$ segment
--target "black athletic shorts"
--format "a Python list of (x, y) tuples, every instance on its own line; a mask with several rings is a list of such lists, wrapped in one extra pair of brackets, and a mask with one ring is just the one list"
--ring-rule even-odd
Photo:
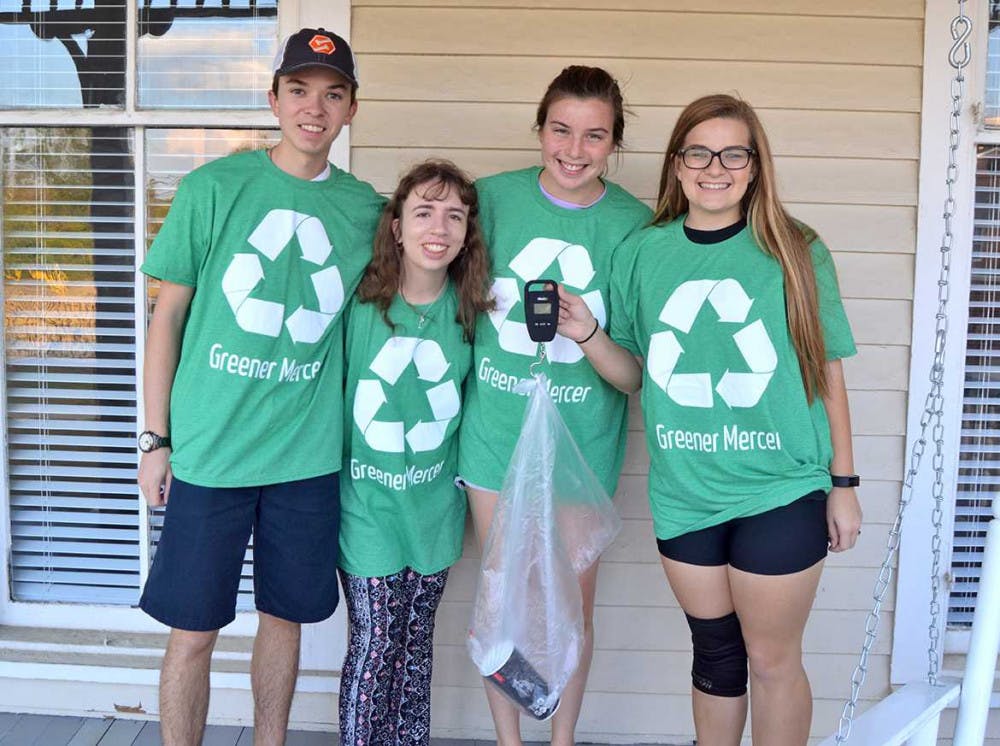
[(823, 491), (814, 491), (785, 506), (752, 516), (734, 519), (718, 525), (681, 535), (668, 540), (656, 539), (660, 554), (669, 559), (685, 563), (704, 566), (730, 565), (745, 572), (764, 575), (786, 575), (806, 569), (826, 557), (829, 541), (826, 518), (826, 506), (827, 494)]

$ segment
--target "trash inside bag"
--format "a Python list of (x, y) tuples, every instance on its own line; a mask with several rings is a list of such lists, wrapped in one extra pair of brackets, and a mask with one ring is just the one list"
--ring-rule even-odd
[(519, 438), (506, 474), (484, 549), (468, 642), (469, 653), (482, 674), (529, 715), (542, 721), (554, 715), (560, 696), (579, 663), (583, 642), (583, 611), (578, 576), (598, 559), (620, 530), (621, 522), (609, 497), (583, 457), (548, 393), (548, 379), (541, 373), (519, 384), (515, 391), (530, 396)]

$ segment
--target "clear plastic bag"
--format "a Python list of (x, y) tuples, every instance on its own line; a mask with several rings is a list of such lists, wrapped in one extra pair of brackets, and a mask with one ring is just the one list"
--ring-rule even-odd
[(517, 391), (530, 396), (520, 436), (506, 474), (485, 545), (468, 641), (469, 652), (480, 672), (530, 715), (544, 721), (556, 711), (561, 693), (579, 664), (583, 641), (582, 601), (578, 576), (598, 559), (620, 530), (621, 521), (609, 497), (583, 457), (548, 393), (548, 379), (540, 374), (519, 384)]

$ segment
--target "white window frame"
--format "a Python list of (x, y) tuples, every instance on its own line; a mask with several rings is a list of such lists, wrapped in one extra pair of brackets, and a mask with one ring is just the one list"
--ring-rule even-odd
[[(0, 625), (60, 628), (98, 628), (109, 631), (163, 632), (166, 628), (136, 608), (100, 605), (21, 602), (10, 599), (9, 559), (11, 543), (9, 523), (7, 453), (0, 461), (0, 537), (4, 560), (0, 565)], [(144, 167), (143, 138), (146, 128), (203, 127), (209, 117), (202, 111), (136, 110), (136, 72), (134, 64), (128, 64), (126, 72), (126, 102), (124, 110), (68, 109), (36, 110), (0, 110), (0, 126), (120, 126), (134, 129), (133, 153), (137, 172), (142, 174)], [(278, 7), (278, 33), (280, 38), (302, 27), (324, 27), (335, 31), (350, 40), (351, 0), (280, 0)], [(303, 664), (311, 670), (339, 670), (346, 641), (346, 616), (342, 611), (326, 622), (305, 627), (303, 633)], [(142, 365), (147, 322), (145, 280), (138, 268), (144, 259), (146, 244), (144, 191), (136, 187), (135, 238), (136, 271), (135, 284), (138, 432), (144, 429), (142, 410)], [(249, 128), (275, 128), (276, 120), (268, 109), (248, 111), (214, 111), (210, 118), (213, 127)], [(330, 159), (340, 168), (349, 169), (350, 131), (346, 126), (331, 148)], [(223, 633), (229, 635), (250, 635), (256, 631), (256, 613), (242, 611)], [(127, 54), (130, 60), (135, 60), (137, 45), (136, 3), (127, 4)], [(140, 580), (144, 584), (148, 570), (148, 539), (140, 543)], [(140, 533), (148, 536), (148, 511), (140, 509)], [(4, 404), (0, 409), (0, 421), (6, 433), (6, 408)], [(136, 487), (136, 500), (144, 504)], [(5, 377), (5, 370), (0, 365), (0, 377)], [(6, 378), (0, 379), (6, 391)]]
[[(945, 182), (948, 156), (953, 69), (947, 59), (953, 43), (949, 27), (959, 8), (954, 0), (930, 0), (926, 3), (917, 236), (909, 386), (909, 405), (904, 469), (910, 469), (910, 453), (919, 434), (934, 354), (934, 334), (944, 226), (942, 215), (947, 192)], [(982, 0), (967, 3), (966, 10), (973, 24), (971, 61), (966, 70), (966, 94), (960, 122), (957, 183), (953, 193), (956, 201), (949, 278), (947, 339), (944, 366), (944, 503), (940, 566), (942, 591), (947, 594), (951, 555), (960, 438), (975, 189), (976, 144), (1000, 141), (1000, 131), (979, 131), (977, 117), (982, 108), (988, 34), (988, 4)], [(928, 669), (932, 552), (932, 497), (934, 444), (928, 427), (928, 443), (903, 524), (898, 567), (890, 681), (899, 684), (925, 679)], [(947, 598), (941, 599), (939, 662), (944, 654), (964, 654), (969, 649), (970, 631), (946, 630)]]

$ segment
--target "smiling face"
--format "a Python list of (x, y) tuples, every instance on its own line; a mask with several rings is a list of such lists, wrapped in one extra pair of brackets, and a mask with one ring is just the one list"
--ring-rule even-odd
[[(737, 170), (727, 170), (721, 163), (719, 157), (713, 157), (708, 166), (700, 169), (687, 168), (680, 155), (675, 155), (673, 165), (685, 196), (689, 202), (686, 223), (691, 228), (703, 230), (716, 230), (736, 223), (742, 216), (741, 202), (756, 172), (756, 162), (752, 159), (748, 167)], [(726, 118), (713, 118), (700, 123), (688, 132), (682, 147), (702, 146), (712, 151), (719, 151), (731, 147), (751, 147), (749, 128), (741, 120)]]
[(402, 204), (399, 217), (393, 221), (392, 228), (397, 241), (402, 244), (402, 265), (404, 282), (416, 281), (425, 286), (440, 281), (443, 285), (448, 266), (457, 256), (464, 245), (468, 224), (469, 208), (461, 200), (457, 190), (452, 187), (442, 191), (441, 182), (426, 182), (417, 186), (411, 191)]
[(599, 178), (606, 170), (608, 158), (615, 148), (612, 133), (614, 125), (614, 111), (608, 102), (595, 98), (566, 97), (555, 101), (549, 107), (544, 125), (539, 130), (543, 169), (540, 179), (545, 190), (558, 199), (581, 205), (590, 204), (600, 196), (604, 187)]
[(326, 67), (316, 66), (301, 69), (280, 77), (276, 93), (268, 92), (268, 98), (272, 111), (278, 119), (282, 134), (281, 142), (272, 150), (272, 158), (278, 167), (300, 178), (313, 178), (325, 168), (330, 147), (344, 125), (349, 124), (356, 111), (357, 105), (351, 101), (351, 84), (342, 75)]

